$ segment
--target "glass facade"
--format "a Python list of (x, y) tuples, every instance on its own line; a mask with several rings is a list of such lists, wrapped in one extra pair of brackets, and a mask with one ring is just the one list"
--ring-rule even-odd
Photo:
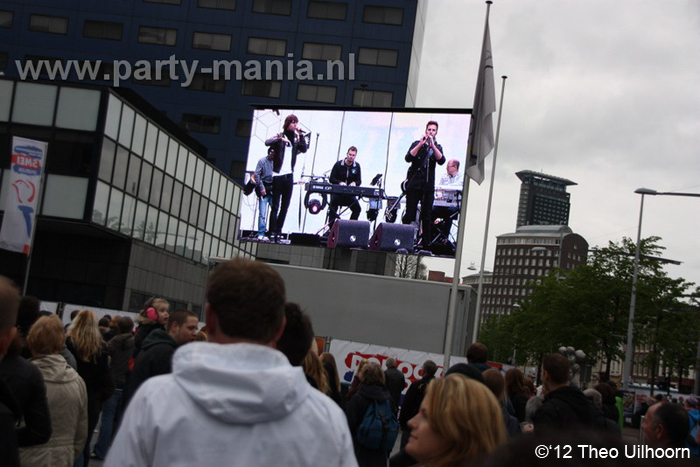
[(237, 208), (242, 188), (152, 121), (139, 114), (127, 103), (114, 94), (109, 94), (95, 197), (90, 221), (194, 261), (205, 263), (208, 257), (251, 256), (245, 245), (240, 245), (235, 235), (240, 221)]
[[(0, 125), (3, 147), (1, 161), (2, 175), (9, 169), (9, 157), (6, 153), (13, 135), (49, 142), (46, 170), (46, 177), (41, 214), (59, 219), (81, 220), (146, 243), (193, 261), (206, 264), (208, 257), (251, 256), (252, 244), (241, 245), (236, 238), (240, 220), (237, 212), (242, 189), (179, 139), (115, 93), (95, 88), (52, 85), (0, 80)], [(7, 177), (1, 177), (0, 184), (7, 184)], [(99, 130), (103, 119), (104, 131)]]

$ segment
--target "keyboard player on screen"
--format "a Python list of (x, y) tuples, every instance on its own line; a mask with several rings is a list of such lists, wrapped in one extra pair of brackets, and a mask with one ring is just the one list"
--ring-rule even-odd
[[(334, 184), (350, 186), (361, 186), (361, 169), (359, 164), (355, 160), (357, 153), (357, 147), (351, 146), (348, 150), (345, 158), (335, 163), (331, 171), (329, 179), (330, 183)], [(339, 206), (348, 206), (351, 212), (350, 220), (357, 220), (361, 212), (361, 207), (356, 196), (344, 194), (332, 194), (329, 205), (329, 220), (328, 225), (332, 228), (334, 222), (339, 217), (337, 212)]]
[[(447, 162), (446, 168), (446, 172), (440, 179), (436, 187), (436, 196), (435, 201), (439, 202), (440, 200), (455, 199), (459, 196), (461, 197), (461, 191), (463, 187), (463, 175), (459, 171), (460, 161), (456, 159), (452, 159)], [(432, 215), (435, 226), (445, 240), (449, 240), (449, 236), (452, 225), (452, 220), (457, 218), (460, 207), (458, 202), (451, 206), (433, 206)]]

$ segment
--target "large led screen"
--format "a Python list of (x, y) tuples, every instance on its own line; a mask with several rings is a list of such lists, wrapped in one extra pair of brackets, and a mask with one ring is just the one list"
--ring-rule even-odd
[[(408, 248), (409, 252), (429, 251), (438, 256), (453, 256), (459, 219), (458, 214), (465, 163), (471, 111), (464, 109), (455, 110), (411, 109), (391, 110), (292, 108), (256, 108), (253, 117), (248, 157), (246, 181), (255, 180), (254, 174), (259, 163), (262, 176), (272, 168), (274, 177), (283, 176), (277, 182), (277, 194), (265, 200), (255, 190), (242, 198), (240, 207), (241, 223), (240, 238), (244, 241), (276, 241), (280, 243), (295, 243), (299, 238), (306, 243), (325, 245), (330, 234), (329, 215), (333, 199), (338, 204), (337, 215), (342, 221), (350, 220), (354, 211), (359, 211), (358, 220), (368, 222), (371, 236), (384, 222), (397, 227), (383, 226), (385, 234), (405, 233), (408, 228), (400, 225), (412, 225), (415, 243)], [(434, 145), (418, 144), (425, 164), (413, 171), (427, 178), (421, 183), (412, 182), (410, 171), (414, 155), (409, 154), (412, 144), (425, 136), (428, 122), (438, 122)], [(298, 118), (296, 136), (284, 135), (283, 128), (289, 114)], [(418, 204), (414, 218), (407, 218), (408, 203)], [(360, 177), (360, 186), (353, 182), (332, 184), (342, 172), (341, 178), (356, 181)], [(354, 164), (346, 157), (351, 147), (357, 148)], [(278, 196), (276, 223), (268, 203), (273, 204)], [(289, 200), (281, 230), (279, 227), (286, 196)], [(430, 184), (430, 166), (434, 166), (434, 190)], [(423, 205), (432, 202), (433, 206), (422, 216)], [(262, 206), (265, 229), (261, 228), (259, 213)], [(292, 172), (290, 161), (295, 151), (296, 161)], [(277, 224), (279, 235), (272, 231), (273, 224)], [(332, 180), (334, 164), (339, 164)], [(430, 238), (423, 234), (429, 230)], [(268, 185), (267, 196), (272, 187)]]

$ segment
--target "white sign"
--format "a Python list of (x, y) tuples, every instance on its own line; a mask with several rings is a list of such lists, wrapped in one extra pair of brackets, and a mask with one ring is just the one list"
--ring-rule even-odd
[[(374, 362), (385, 368), (385, 360), (390, 357), (395, 358), (397, 367), (404, 375), (409, 385), (422, 378), (421, 367), (426, 360), (431, 360), (438, 364), (437, 377), (441, 377), (443, 373), (443, 367), (439, 364), (444, 361), (444, 355), (383, 346), (333, 339), (330, 344), (330, 352), (335, 358), (341, 383), (350, 384), (360, 362), (366, 358), (369, 362)], [(451, 365), (458, 363), (468, 363), (466, 358), (453, 356), (450, 360)]]
[(13, 136), (11, 163), (9, 178), (8, 191), (4, 208), (4, 215), (0, 235), (0, 248), (28, 255), (31, 247), (43, 169), (48, 143)]

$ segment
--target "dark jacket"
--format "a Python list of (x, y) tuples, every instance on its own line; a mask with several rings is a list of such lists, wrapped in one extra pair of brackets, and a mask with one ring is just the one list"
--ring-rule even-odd
[(296, 164), (297, 154), (306, 152), (308, 147), (306, 143), (306, 137), (301, 137), (296, 133), (289, 131), (285, 131), (284, 134), (286, 138), (280, 138), (279, 135), (274, 136), (265, 141), (265, 145), (274, 148), (273, 166), (273, 170), (275, 173), (279, 173), (283, 165), (286, 146), (285, 141), (289, 141), (291, 144), (291, 167), (293, 171)]
[(86, 386), (88, 399), (88, 427), (89, 431), (94, 428), (101, 410), (102, 402), (106, 401), (111, 396), (115, 389), (113, 380), (109, 370), (109, 362), (106, 344), (103, 343), (102, 353), (92, 361), (87, 362), (81, 359), (70, 337), (68, 337), (66, 343), (68, 350), (75, 356), (77, 363), (77, 371), (84, 381)]
[(391, 397), (394, 403), (397, 408), (399, 407), (401, 392), (402, 393), (405, 387), (405, 378), (402, 372), (396, 368), (387, 368), (384, 373), (385, 373), (386, 382), (386, 386)]
[(334, 184), (338, 184), (342, 182), (346, 183), (348, 185), (354, 182), (356, 186), (361, 186), (361, 168), (359, 163), (355, 162), (350, 166), (346, 165), (345, 159), (341, 159), (333, 165), (329, 178), (330, 183)]
[(546, 395), (544, 402), (541, 407), (537, 410), (533, 417), (533, 423), (537, 432), (549, 430), (568, 430), (585, 427), (586, 428), (593, 427), (597, 418), (595, 409), (592, 402), (586, 398), (582, 391), (577, 388), (566, 386), (557, 389)]
[(129, 369), (129, 361), (133, 354), (135, 343), (134, 345), (135, 337), (130, 333), (122, 333), (111, 339), (107, 344), (108, 352), (111, 358), (111, 372), (116, 386), (123, 389), (126, 381), (126, 377)]
[(510, 399), (515, 412), (515, 416), (520, 423), (524, 422), (526, 417), (526, 406), (528, 399), (527, 395), (523, 393), (515, 393)]
[(443, 165), (446, 160), (442, 147), (436, 143), (436, 146), (444, 156), (440, 160), (436, 160), (433, 152), (424, 145), (418, 152), (415, 157), (410, 154), (410, 151), (421, 142), (419, 140), (412, 143), (405, 157), (405, 161), (411, 164), (408, 170), (407, 177), (407, 189), (422, 189), (425, 187), (433, 187), (435, 183), (435, 168), (436, 164)]
[(505, 406), (506, 405), (501, 404), (501, 408), (505, 427), (508, 434), (509, 438), (512, 438), (520, 434), (521, 434), (521, 429), (517, 419), (515, 416), (509, 414)]
[(168, 333), (161, 329), (156, 329), (150, 333), (143, 343), (143, 348), (136, 359), (132, 373), (127, 384), (127, 388), (125, 396), (125, 405), (136, 392), (142, 383), (153, 376), (170, 373), (172, 370), (172, 357), (177, 347), (176, 343)]
[(426, 376), (415, 382), (409, 387), (403, 401), (399, 420), (402, 430), (408, 430), (407, 422), (418, 413), (428, 385), (435, 377), (433, 376)]
[(17, 429), (17, 442), (19, 447), (23, 447), (47, 443), (52, 433), (51, 421), (46, 394), (46, 389), (43, 377), (38, 368), (19, 355), (12, 355), (4, 358), (0, 364), (0, 380), (4, 380), (12, 392), (22, 413), (24, 425)]
[(136, 321), (141, 323), (138, 327), (134, 342), (134, 348), (133, 357), (137, 358), (139, 353), (141, 350), (145, 340), (150, 333), (156, 329), (165, 330), (164, 326), (153, 321), (139, 316)]
[(3, 466), (12, 467), (19, 467), (20, 465), (18, 444), (15, 430), (16, 424), (20, 417), (20, 409), (13, 395), (11, 390), (4, 381), (0, 380), (0, 458)]
[(364, 447), (357, 442), (357, 431), (364, 418), (366, 411), (374, 401), (383, 401), (387, 400), (391, 401), (391, 397), (385, 386), (372, 384), (370, 385), (362, 385), (349, 402), (346, 410), (348, 424), (353, 441), (354, 449), (359, 467), (386, 466), (387, 458), (388, 453), (384, 450), (380, 449), (375, 450)]

